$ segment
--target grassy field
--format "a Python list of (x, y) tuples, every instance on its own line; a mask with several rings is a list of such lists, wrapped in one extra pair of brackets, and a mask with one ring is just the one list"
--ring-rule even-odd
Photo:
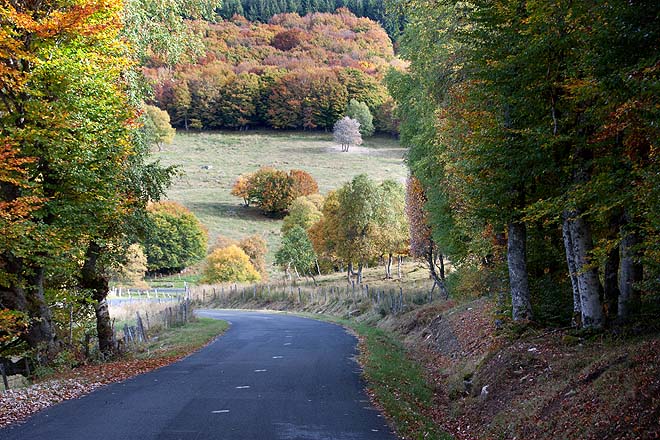
[(322, 194), (340, 186), (362, 172), (378, 181), (393, 179), (403, 182), (407, 173), (403, 160), (405, 151), (395, 139), (380, 137), (368, 138), (361, 147), (352, 147), (348, 153), (341, 153), (339, 146), (333, 143), (331, 133), (253, 131), (248, 132), (178, 133), (172, 145), (164, 145), (163, 150), (153, 155), (165, 165), (177, 165), (183, 173), (168, 191), (168, 199), (181, 203), (193, 211), (208, 229), (211, 245), (219, 234), (237, 239), (254, 234), (260, 234), (267, 240), (269, 251), (267, 262), (272, 264), (274, 252), (279, 246), (281, 221), (265, 217), (258, 209), (244, 207), (241, 200), (230, 194), (231, 187), (240, 174), (257, 170), (260, 166), (272, 166), (286, 170), (294, 168), (307, 171), (317, 180)]

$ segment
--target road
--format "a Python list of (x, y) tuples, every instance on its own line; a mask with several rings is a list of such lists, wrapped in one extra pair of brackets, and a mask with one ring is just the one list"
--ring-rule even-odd
[(198, 312), (200, 316), (224, 319), (231, 323), (230, 329), (213, 343), (192, 355), (167, 367), (101, 388), (79, 399), (67, 401), (47, 409), (29, 418), (25, 423), (0, 430), (0, 439), (65, 440), (150, 440), (250, 439), (255, 440), (306, 439), (313, 440), (392, 440), (396, 438), (390, 431), (381, 415), (370, 403), (365, 393), (358, 366), (354, 359), (356, 352), (356, 339), (339, 326), (288, 315), (251, 312), (207, 310)]

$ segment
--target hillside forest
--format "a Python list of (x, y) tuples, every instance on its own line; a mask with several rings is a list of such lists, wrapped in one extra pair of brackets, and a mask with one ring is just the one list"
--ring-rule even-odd
[[(660, 5), (657, 1), (561, 2), (498, 1), (255, 0), (0, 0), (0, 358), (20, 357), (33, 366), (96, 363), (123, 356), (107, 301), (113, 286), (143, 286), (154, 277), (180, 277), (211, 286), (250, 286), (271, 292), (267, 283), (362, 288), (366, 270), (378, 268), (378, 282), (403, 294), (411, 275), (429, 285), (424, 298), (450, 305), (482, 297), (489, 305), (482, 324), (501, 337), (496, 348), (533, 333), (569, 332), (581, 341), (644, 337), (660, 331), (660, 187), (658, 153), (660, 110)], [(177, 185), (232, 194), (233, 201), (169, 199)], [(179, 163), (201, 153), (212, 155), (218, 171), (200, 158), (194, 167), (205, 180), (188, 182)], [(212, 230), (195, 213), (203, 208), (223, 217), (225, 231)], [(326, 176), (296, 155), (303, 151), (307, 160), (328, 160)], [(262, 233), (243, 234), (245, 217), (263, 226)], [(244, 171), (228, 176), (230, 151)], [(419, 318), (423, 300), (399, 311)], [(180, 161), (161, 162), (175, 142)], [(390, 312), (369, 303), (376, 323)], [(271, 158), (273, 138), (286, 157)], [(359, 158), (369, 162), (358, 172), (349, 166)], [(341, 310), (347, 319), (367, 309)], [(250, 157), (242, 142), (257, 143)], [(401, 145), (406, 158), (393, 156)], [(406, 178), (396, 173), (404, 162)]]

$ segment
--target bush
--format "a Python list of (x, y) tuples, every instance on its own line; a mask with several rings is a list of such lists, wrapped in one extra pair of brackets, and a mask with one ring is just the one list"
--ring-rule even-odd
[(179, 204), (171, 202), (152, 203), (148, 208), (148, 221), (146, 236), (143, 244), (147, 258), (147, 266), (149, 271), (167, 273), (178, 272), (204, 258), (207, 249), (208, 235), (206, 230), (199, 220), (186, 208)]
[(262, 281), (268, 278), (267, 277), (265, 256), (267, 253), (267, 245), (265, 240), (259, 235), (256, 234), (242, 239), (238, 244), (238, 245), (248, 256), (252, 264), (261, 276)]
[(203, 274), (203, 282), (209, 283), (226, 282), (256, 282), (261, 280), (261, 277), (250, 261), (249, 257), (242, 249), (235, 245), (230, 246), (222, 249), (217, 249), (207, 257), (206, 264)]
[(243, 198), (245, 205), (248, 206), (252, 203), (262, 209), (266, 214), (281, 214), (286, 212), (293, 201), (297, 197), (310, 195), (318, 192), (318, 184), (310, 174), (301, 170), (291, 170), (287, 172), (270, 167), (263, 167), (253, 173), (245, 174), (237, 179), (232, 190), (232, 195)]

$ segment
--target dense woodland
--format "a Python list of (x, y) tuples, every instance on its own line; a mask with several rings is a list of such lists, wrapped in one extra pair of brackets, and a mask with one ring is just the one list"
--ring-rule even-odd
[(155, 84), (155, 100), (157, 105), (168, 112), (173, 126), (184, 129), (242, 129), (261, 126), (283, 129), (330, 129), (343, 114), (350, 99), (366, 103), (375, 117), (375, 125), (380, 131), (395, 132), (396, 127), (392, 114), (393, 104), (382, 81), (385, 74), (395, 61), (392, 44), (387, 35), (377, 23), (367, 18), (359, 18), (343, 8), (337, 14), (315, 13), (302, 17), (295, 13), (276, 15), (267, 23), (252, 23), (241, 17), (217, 23), (199, 21), (189, 24), (192, 31), (203, 36), (203, 54), (191, 63), (180, 63), (172, 70), (163, 58), (152, 57), (145, 71)]
[(488, 282), (495, 291), (509, 291), (514, 321), (536, 320), (569, 323), (593, 329), (628, 320), (637, 314), (654, 319), (658, 312), (660, 220), (660, 182), (658, 178), (658, 111), (660, 52), (657, 18), (660, 11), (658, 2), (561, 2), (552, 4), (511, 1), (440, 2), (410, 2), (406, 7), (407, 25), (401, 41), (401, 56), (411, 62), (408, 70), (389, 73), (388, 85), (400, 108), (402, 141), (410, 148), (409, 161), (411, 173), (421, 184), (434, 244), (453, 261), (475, 266), (490, 275)]

